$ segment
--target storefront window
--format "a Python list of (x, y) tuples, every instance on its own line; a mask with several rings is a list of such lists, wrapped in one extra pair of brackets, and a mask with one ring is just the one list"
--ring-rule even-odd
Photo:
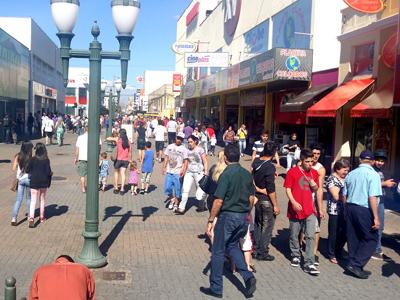
[(361, 118), (357, 119), (354, 119), (353, 124), (352, 152), (352, 161), (354, 167), (358, 164), (358, 158), (360, 154), (363, 150), (373, 150), (373, 119), (368, 119)]

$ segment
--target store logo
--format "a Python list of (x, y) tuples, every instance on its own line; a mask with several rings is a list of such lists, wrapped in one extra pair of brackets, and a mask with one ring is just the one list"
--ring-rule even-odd
[(286, 60), (286, 68), (290, 71), (298, 71), (300, 68), (300, 60), (295, 56), (289, 56)]
[(224, 29), (225, 35), (229, 36), (233, 36), (237, 27), (240, 15), (242, 0), (224, 0)]

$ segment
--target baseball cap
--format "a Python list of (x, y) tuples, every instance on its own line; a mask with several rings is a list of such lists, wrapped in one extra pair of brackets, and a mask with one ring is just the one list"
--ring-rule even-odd
[(361, 152), (359, 158), (362, 159), (374, 160), (374, 155), (371, 151), (367, 150), (365, 150)]
[(379, 149), (380, 150), (376, 150), (374, 153), (374, 157), (377, 158), (385, 159), (386, 161), (387, 157), (387, 152), (385, 150)]
[(185, 134), (183, 132), (179, 132), (177, 135), (177, 137), (179, 137), (183, 139), (185, 138)]

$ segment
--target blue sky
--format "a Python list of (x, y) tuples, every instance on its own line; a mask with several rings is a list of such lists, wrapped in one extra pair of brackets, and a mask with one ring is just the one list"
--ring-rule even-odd
[[(128, 71), (128, 84), (137, 86), (135, 78), (139, 74), (143, 75), (145, 70), (175, 70), (175, 56), (170, 47), (176, 39), (176, 24), (177, 20), (192, 0), (141, 0), (141, 11), (133, 34), (134, 38), (131, 44), (131, 58)], [(81, 0), (79, 15), (74, 31), (75, 36), (70, 47), (80, 49), (87, 49), (92, 38), (90, 32), (93, 21), (97, 20), (101, 32), (98, 40), (102, 43), (103, 50), (110, 51), (116, 51), (119, 47), (118, 42), (115, 37), (117, 33), (112, 20), (110, 4), (112, 0)], [(7, 8), (1, 11), (0, 16), (25, 17), (31, 17), (59, 47), (59, 42), (56, 35), (57, 31), (52, 19), (50, 7), (50, 0), (16, 0), (7, 2)], [(102, 77), (109, 80), (120, 76), (120, 61), (108, 60), (102, 60)], [(88, 60), (72, 59), (69, 66), (82, 67), (88, 66)]]

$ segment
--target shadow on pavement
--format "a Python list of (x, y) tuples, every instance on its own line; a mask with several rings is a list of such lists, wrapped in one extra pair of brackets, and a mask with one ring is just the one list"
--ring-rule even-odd
[(399, 277), (400, 277), (400, 264), (395, 262), (393, 259), (388, 259), (382, 267), (382, 276), (387, 277), (389, 277), (395, 274)]
[(156, 190), (157, 188), (158, 187), (152, 184), (150, 184), (148, 189), (148, 193), (150, 193)]
[(0, 160), (0, 163), (11, 163), (11, 160), (7, 159), (3, 160)]
[(103, 255), (107, 255), (110, 248), (120, 234), (124, 227), (131, 217), (143, 217), (143, 222), (145, 221), (153, 214), (159, 209), (153, 206), (143, 207), (142, 210), (142, 214), (138, 215), (132, 214), (132, 211), (128, 211), (124, 214), (117, 215), (116, 213), (120, 211), (122, 207), (116, 206), (106, 207), (104, 216), (103, 221), (111, 217), (120, 217), (120, 219), (108, 235), (103, 241), (99, 247), (100, 250)]
[(59, 206), (55, 204), (51, 204), (53, 205), (46, 206), (45, 211), (45, 215), (47, 219), (49, 219), (53, 217), (59, 216), (68, 212), (69, 207), (65, 205)]
[(387, 234), (383, 233), (381, 241), (382, 245), (383, 246), (389, 248), (390, 248), (400, 255), (400, 234)]
[(278, 230), (276, 235), (272, 238), (271, 243), (276, 249), (280, 252), (289, 260), (291, 259), (290, 255), (289, 242), (289, 229), (287, 228), (283, 228), (285, 229), (280, 229)]

